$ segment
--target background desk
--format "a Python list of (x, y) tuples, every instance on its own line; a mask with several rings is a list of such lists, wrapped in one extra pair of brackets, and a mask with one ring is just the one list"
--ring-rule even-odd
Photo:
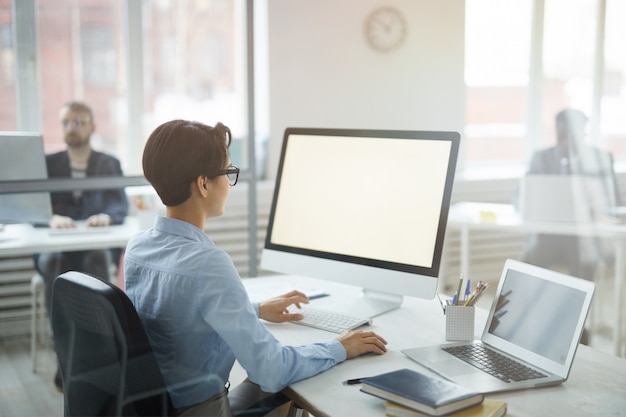
[(599, 223), (577, 224), (550, 222), (542, 222), (524, 223), (515, 209), (512, 205), (487, 203), (467, 202), (462, 202), (453, 205), (450, 209), (448, 221), (448, 228), (460, 230), (460, 258), (461, 272), (466, 276), (471, 276), (469, 269), (471, 252), (470, 243), (470, 231), (492, 230), (507, 231), (514, 233), (545, 233), (561, 235), (596, 236), (613, 239), (616, 243), (614, 286), (614, 304), (616, 312), (616, 319), (613, 337), (613, 351), (616, 356), (626, 356), (626, 342), (623, 317), (624, 313), (624, 285), (626, 270), (626, 224), (620, 223)]
[[(353, 378), (365, 377), (402, 368), (408, 368), (427, 373), (431, 372), (404, 356), (400, 351), (406, 348), (445, 342), (443, 313), (438, 300), (423, 300), (406, 297), (401, 308), (377, 317), (369, 328), (383, 336), (388, 342), (388, 352), (383, 356), (368, 355), (347, 361), (319, 375), (292, 385), (288, 388), (289, 395), (316, 417), (331, 416), (381, 417), (385, 415), (383, 401), (359, 391), (360, 385), (342, 386), (342, 381)], [(626, 415), (626, 360), (609, 355), (581, 345), (578, 350), (569, 379), (564, 384), (553, 387), (495, 394), (490, 394), (486, 397), (506, 401), (509, 407), (508, 415), (513, 417), (568, 416), (611, 416)], [(290, 323), (279, 324), (267, 323), (268, 327), (279, 340), (286, 344), (298, 345), (336, 337), (335, 334)], [(360, 293), (357, 288), (302, 278), (298, 278), (305, 288), (325, 288), (333, 294), (356, 296)], [(478, 308), (475, 332), (478, 338), (486, 321), (487, 311)], [(254, 278), (246, 281), (264, 280), (272, 285), (286, 277)]]
[(15, 224), (7, 225), (0, 232), (0, 294), (0, 338), (24, 336), (30, 335), (31, 329), (31, 278), (35, 272), (31, 254), (36, 253), (56, 251), (87, 250), (109, 248), (122, 248), (126, 246), (128, 240), (139, 228), (137, 219), (133, 217), (128, 217), (123, 225), (110, 226), (107, 232), (101, 232), (85, 234), (57, 235), (49, 236), (47, 228), (35, 228), (26, 224)]
[(139, 230), (137, 218), (128, 216), (123, 224), (106, 227), (108, 231), (100, 231), (92, 233), (61, 234), (51, 235), (48, 228), (35, 228), (28, 224), (11, 224), (4, 226), (4, 230), (0, 231), (0, 256), (4, 257), (29, 255), (35, 253), (57, 251), (88, 250), (121, 247), (125, 247), (131, 236)]

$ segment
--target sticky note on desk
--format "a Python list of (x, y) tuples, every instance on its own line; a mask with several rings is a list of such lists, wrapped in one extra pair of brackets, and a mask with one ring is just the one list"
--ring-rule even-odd
[(495, 222), (496, 220), (496, 213), (490, 210), (481, 210), (479, 216), (481, 222)]

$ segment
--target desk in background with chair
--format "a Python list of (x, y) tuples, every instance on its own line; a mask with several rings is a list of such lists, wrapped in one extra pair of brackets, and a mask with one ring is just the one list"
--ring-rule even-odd
[(624, 310), (624, 302), (623, 298), (626, 269), (626, 223), (581, 223), (575, 224), (560, 222), (523, 222), (520, 216), (513, 205), (476, 202), (460, 202), (451, 206), (448, 219), (448, 229), (453, 230), (458, 230), (460, 234), (460, 256), (461, 272), (466, 276), (470, 276), (471, 232), (488, 231), (501, 231), (519, 235), (530, 232), (554, 234), (558, 235), (596, 236), (614, 239), (616, 245), (615, 258), (615, 273), (613, 282), (614, 288), (613, 292), (616, 320), (613, 329), (613, 351), (615, 355), (622, 356), (626, 355), (626, 341), (623, 318)]
[[(111, 248), (109, 247), (124, 247), (131, 236), (139, 230), (138, 220), (132, 216), (126, 218), (124, 223), (120, 225), (108, 226), (105, 231), (99, 230), (93, 233), (69, 234), (49, 234), (50, 229), (34, 227), (28, 224), (7, 224), (0, 233), (0, 257), (13, 257), (28, 256), (37, 252)], [(37, 273), (31, 280), (31, 355), (33, 367), (33, 371), (36, 371), (37, 359), (36, 351), (38, 343), (45, 339), (47, 322), (45, 318), (43, 300), (43, 280)]]

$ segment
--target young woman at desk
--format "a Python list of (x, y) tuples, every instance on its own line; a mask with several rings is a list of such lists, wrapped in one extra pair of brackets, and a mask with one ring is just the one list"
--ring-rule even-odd
[[(231, 140), (230, 130), (219, 122), (214, 128), (197, 122), (174, 120), (159, 126), (148, 139), (143, 154), (144, 175), (153, 186), (166, 207), (166, 216), (157, 218), (152, 229), (140, 232), (129, 241), (125, 256), (125, 275), (126, 291), (136, 308), (145, 327), (178, 415), (231, 415), (254, 406), (257, 401), (278, 398), (267, 393), (279, 391), (289, 384), (315, 375), (345, 360), (367, 353), (384, 354), (386, 341), (373, 332), (349, 331), (334, 339), (297, 347), (281, 345), (258, 318), (273, 322), (283, 322), (301, 319), (301, 314), (289, 314), (286, 307), (308, 302), (305, 295), (297, 291), (257, 304), (252, 304), (228, 255), (217, 247), (204, 232), (205, 220), (223, 214), (230, 187), (237, 183), (239, 169), (230, 163), (228, 150)], [(228, 393), (228, 378), (236, 358), (247, 372), (248, 379)]]

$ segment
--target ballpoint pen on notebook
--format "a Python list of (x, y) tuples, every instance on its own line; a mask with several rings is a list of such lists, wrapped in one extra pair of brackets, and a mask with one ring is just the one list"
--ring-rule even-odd
[(342, 382), (343, 385), (354, 385), (362, 383), (362, 380), (366, 378), (352, 378), (354, 379), (349, 379)]

